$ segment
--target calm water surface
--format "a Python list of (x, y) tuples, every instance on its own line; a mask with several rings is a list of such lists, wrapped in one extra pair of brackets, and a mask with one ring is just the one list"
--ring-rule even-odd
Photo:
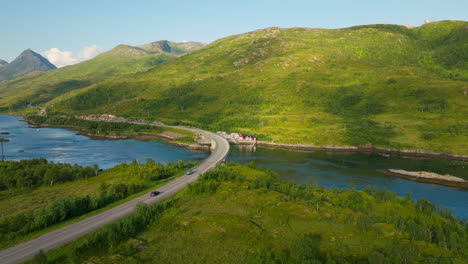
[[(249, 147), (232, 147), (227, 161), (234, 161), (244, 164), (254, 161), (259, 166), (270, 168), (278, 172), (283, 179), (297, 182), (342, 187), (353, 185), (359, 188), (369, 185), (388, 189), (403, 197), (407, 191), (411, 194), (413, 198), (424, 198), (434, 203), (454, 210), (454, 215), (462, 217), (468, 217), (468, 190), (440, 186), (409, 181), (383, 174), (382, 169), (395, 168), (409, 170), (422, 170), (459, 176), (467, 175), (468, 163), (463, 162), (413, 158), (404, 158), (396, 156), (385, 157), (379, 154), (353, 153), (311, 152), (263, 148), (253, 150)], [(97, 164), (102, 168), (109, 168), (123, 162), (128, 162), (134, 158), (140, 161), (151, 158), (162, 163), (173, 162), (180, 160), (201, 160), (208, 156), (208, 152), (188, 150), (164, 144), (160, 141), (143, 142), (134, 140), (92, 140), (84, 136), (76, 135), (76, 131), (54, 128), (43, 128), (37, 129), (29, 128), (27, 124), (19, 121), (20, 117), (15, 117), (0, 115), (0, 131), (9, 131), (11, 135), (0, 135), (12, 141), (5, 143), (5, 158), (11, 160), (17, 160), (38, 157), (43, 157), (55, 162), (77, 163), (81, 165)]]
[(93, 140), (81, 135), (76, 135), (77, 131), (55, 128), (29, 128), (27, 123), (19, 121), (19, 117), (0, 115), (0, 131), (7, 131), (11, 135), (0, 135), (0, 136), (8, 139), (11, 141), (4, 144), (5, 155), (5, 159), (12, 160), (28, 159), (38, 157), (43, 157), (55, 162), (74, 163), (85, 166), (94, 164), (98, 164), (100, 168), (107, 169), (123, 162), (128, 162), (134, 159), (144, 162), (146, 158), (151, 158), (162, 163), (173, 162), (180, 160), (202, 160), (208, 156), (208, 152), (185, 149), (165, 144), (161, 141), (152, 141), (144, 142), (131, 139), (129, 140)]

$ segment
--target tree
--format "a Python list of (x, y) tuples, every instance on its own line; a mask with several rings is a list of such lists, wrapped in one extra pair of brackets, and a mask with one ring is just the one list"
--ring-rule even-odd
[(54, 168), (51, 168), (47, 170), (44, 176), (44, 182), (50, 182), (50, 185), (53, 185), (53, 183), (59, 181), (59, 173), (58, 169)]
[(146, 164), (153, 165), (155, 164), (155, 161), (151, 158), (147, 158), (146, 160)]
[(96, 177), (99, 171), (99, 166), (97, 164), (93, 164), (92, 168), (93, 168), (95, 175)]
[(291, 255), (294, 260), (298, 263), (321, 263), (320, 260), (323, 256), (321, 250), (320, 252), (320, 247), (322, 240), (321, 236), (316, 234), (305, 234), (307, 235), (302, 235), (298, 238), (292, 241), (291, 248)]
[(2, 161), (4, 161), (4, 153), (3, 142), (9, 142), (9, 140), (4, 138), (0, 138), (2, 153)]
[(46, 254), (45, 254), (43, 250), (40, 250), (39, 253), (37, 253), (34, 257), (33, 262), (36, 263), (40, 264), (45, 263), (43, 264), (47, 263), (47, 259), (48, 259)]

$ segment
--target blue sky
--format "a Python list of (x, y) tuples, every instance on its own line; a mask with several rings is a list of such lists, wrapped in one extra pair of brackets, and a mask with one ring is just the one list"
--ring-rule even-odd
[(89, 0), (72, 1), (66, 0), (0, 0), (0, 7), (2, 18), (0, 25), (1, 46), (0, 59), (10, 61), (28, 47), (41, 54), (53, 48), (61, 52), (68, 51), (70, 56), (77, 60), (85, 58), (83, 48), (88, 47), (90, 54), (108, 50), (121, 43), (133, 45), (143, 44), (162, 39), (175, 41), (192, 40), (208, 43), (219, 38), (272, 26), (285, 27), (309, 27), (338, 28), (356, 25), (381, 23), (421, 25), (425, 19), (437, 20), (455, 19), (468, 21), (468, 1), (460, 0), (428, 1), (394, 0), (383, 1), (371, 0), (324, 1), (304, 0), (235, 1), (207, 0), (192, 1), (180, 0), (176, 1), (142, 0), (125, 1)]

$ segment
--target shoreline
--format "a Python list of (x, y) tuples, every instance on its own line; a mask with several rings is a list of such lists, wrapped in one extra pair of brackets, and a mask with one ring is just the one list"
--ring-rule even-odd
[(464, 188), (468, 188), (468, 181), (464, 180), (460, 178), (448, 175), (443, 175), (432, 173), (425, 172), (421, 171), (415, 172), (411, 171), (388, 169), (383, 171), (384, 174), (417, 182), (434, 184), (439, 185), (450, 187)]
[(121, 140), (134, 139), (140, 141), (150, 141), (156, 139), (161, 139), (165, 140), (163, 144), (166, 144), (193, 150), (210, 150), (210, 147), (208, 146), (201, 145), (195, 142), (191, 144), (187, 143), (180, 142), (174, 141), (174, 138), (164, 135), (156, 133), (151, 133), (147, 132), (139, 134), (133, 135), (122, 135), (118, 136), (104, 135), (91, 134), (91, 133), (77, 126), (59, 125), (38, 124), (27, 120), (21, 119), (20, 120), (28, 123), (30, 128), (62, 128), (77, 131), (77, 135), (85, 136), (93, 140)]
[[(386, 154), (391, 154), (403, 156), (419, 157), (454, 160), (468, 162), (468, 155), (455, 154), (442, 152), (443, 153), (415, 149), (417, 150), (392, 149), (377, 147), (371, 145), (355, 146), (345, 146), (323, 145), (301, 144), (297, 144), (275, 143), (263, 141), (258, 141), (255, 143), (259, 146), (294, 150), (317, 151), (349, 152), (364, 152)], [(152, 122), (143, 120), (131, 120), (129, 119), (106, 114), (97, 115), (75, 116), (75, 118), (87, 120), (110, 122), (123, 122), (137, 124), (145, 124), (163, 126), (165, 125), (163, 123), (156, 121)], [(226, 138), (230, 144), (237, 145), (252, 145), (252, 141), (239, 142), (231, 138)], [(178, 146), (190, 145), (182, 143)]]
[[(344, 152), (361, 152), (387, 154), (391, 154), (400, 156), (429, 158), (449, 160), (454, 160), (468, 162), (468, 155), (455, 154), (443, 152), (438, 152), (419, 150), (392, 149), (372, 146), (373, 145), (351, 146), (321, 145), (305, 144), (297, 144), (275, 143), (263, 141), (256, 141), (257, 146), (283, 149), (290, 150), (317, 151)], [(47, 127), (68, 128), (77, 131), (82, 135), (87, 136), (93, 139), (105, 139), (116, 140), (131, 139), (144, 140), (145, 136), (135, 135), (114, 136), (98, 135), (93, 135), (79, 127), (69, 126), (50, 126), (46, 124), (36, 124), (24, 119), (21, 120), (28, 122), (31, 126)], [(200, 150), (209, 150), (211, 146), (202, 145), (195, 142), (191, 144), (174, 141), (173, 138), (158, 134), (146, 133), (146, 140), (153, 138), (166, 139), (166, 143), (172, 145), (189, 149)], [(92, 115), (90, 116), (76, 116), (74, 117), (84, 120), (108, 122), (114, 122), (140, 124), (145, 123), (140, 120), (131, 120), (124, 118), (117, 117), (109, 115)], [(235, 141), (229, 138), (226, 138), (231, 145), (252, 145), (253, 142), (249, 141), (241, 142)], [(145, 122), (150, 125), (155, 125), (164, 126), (164, 124), (157, 122)]]
[(371, 145), (355, 146), (349, 146), (323, 145), (301, 144), (271, 143), (273, 142), (259, 141), (255, 142), (249, 141), (240, 141), (227, 138), (228, 142), (232, 145), (254, 145), (263, 147), (274, 148), (289, 150), (314, 151), (339, 152), (363, 152), (368, 153), (391, 154), (400, 156), (413, 157), (430, 158), (461, 161), (468, 162), (468, 155), (463, 155), (447, 153), (441, 153), (421, 150), (387, 149), (388, 148), (375, 147)]
[[(391, 154), (402, 156), (415, 157), (434, 158), (438, 159), (455, 160), (467, 162), (468, 160), (468, 155), (463, 155), (447, 153), (442, 153), (420, 150), (409, 150), (391, 149), (376, 147), (370, 145), (358, 146), (345, 146), (323, 145), (299, 144), (294, 144), (274, 143), (262, 141), (258, 141), (257, 144), (258, 146), (275, 148), (296, 150), (315, 151), (345, 152), (366, 152), (370, 153)], [(242, 143), (237, 145), (243, 145)]]

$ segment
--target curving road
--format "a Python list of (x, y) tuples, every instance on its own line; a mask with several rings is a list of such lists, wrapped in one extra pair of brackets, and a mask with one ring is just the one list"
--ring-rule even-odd
[(211, 155), (198, 166), (191, 175), (185, 175), (157, 189), (161, 194), (151, 198), (148, 193), (104, 212), (50, 232), (13, 247), (0, 251), (0, 264), (20, 263), (32, 259), (40, 250), (47, 251), (65, 244), (74, 240), (120, 218), (131, 214), (134, 210), (136, 204), (140, 202), (151, 204), (166, 199), (179, 191), (192, 182), (196, 180), (199, 176), (223, 161), (226, 157), (229, 151), (229, 143), (222, 137), (214, 133), (192, 128), (183, 128), (203, 135), (215, 141), (216, 145), (216, 149), (212, 151)]

